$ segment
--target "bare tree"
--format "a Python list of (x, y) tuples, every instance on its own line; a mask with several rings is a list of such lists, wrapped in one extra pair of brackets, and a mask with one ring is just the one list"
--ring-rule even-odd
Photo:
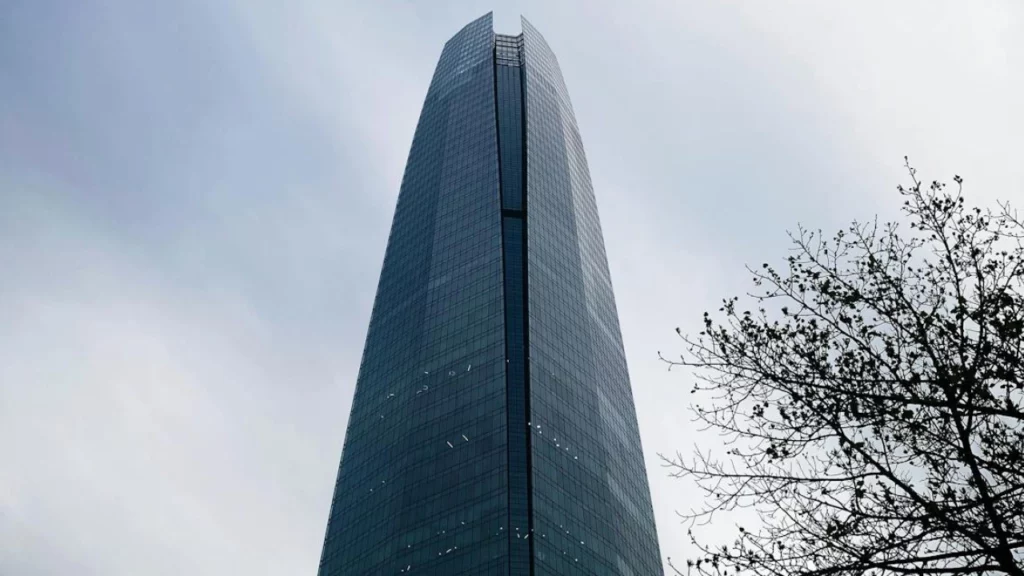
[(696, 337), (682, 336), (687, 353), (666, 363), (695, 369), (696, 420), (728, 437), (726, 453), (663, 458), (673, 475), (693, 479), (706, 492), (706, 506), (682, 515), (695, 523), (711, 521), (716, 513), (749, 507), (759, 514), (758, 526), (737, 527), (736, 539), (724, 546), (709, 546), (691, 533), (697, 552), (684, 569), (690, 574), (823, 575), (1024, 574), (1024, 280), (1024, 223), (1006, 203), (997, 212), (965, 207), (959, 175), (955, 194), (938, 182), (924, 188), (908, 163), (912, 186), (899, 188), (910, 230), (892, 224), (856, 223), (829, 239), (802, 228), (792, 235), (793, 252), (783, 273), (766, 264), (751, 271), (756, 290), (745, 299), (754, 310), (742, 312), (739, 298), (725, 300), (716, 318), (704, 313), (704, 330)]

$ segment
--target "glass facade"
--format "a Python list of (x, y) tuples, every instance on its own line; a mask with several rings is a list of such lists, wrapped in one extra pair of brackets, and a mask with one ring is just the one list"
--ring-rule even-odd
[(649, 575), (662, 573), (652, 508), (627, 368), (594, 193), (580, 135), (556, 58), (541, 35), (523, 19), (526, 120), (527, 211), (529, 288), (530, 398), (532, 434), (533, 529), (541, 534), (533, 559), (536, 575), (597, 574)]
[(663, 574), (636, 419), (597, 210), (580, 136), (556, 59), (541, 36), (524, 19), (520, 36), (494, 35), (490, 13), (466, 26), (445, 45), (426, 97), (401, 186), (356, 387), (320, 563), (320, 576), (406, 573), (446, 575)]

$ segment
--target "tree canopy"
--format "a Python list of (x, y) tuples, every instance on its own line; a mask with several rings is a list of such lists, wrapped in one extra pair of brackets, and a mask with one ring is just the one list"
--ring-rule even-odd
[(1024, 223), (1007, 203), (991, 211), (966, 205), (961, 177), (954, 177), (955, 188), (936, 182), (924, 186), (908, 163), (911, 185), (898, 188), (907, 225), (861, 221), (830, 237), (802, 228), (791, 234), (792, 251), (781, 271), (768, 264), (752, 269), (754, 291), (745, 297), (725, 299), (717, 314), (704, 314), (703, 330), (696, 337), (680, 333), (685, 351), (678, 359), (661, 356), (670, 366), (690, 366), (695, 375), (695, 419), (727, 438), (725, 451), (663, 458), (673, 475), (694, 480), (706, 493), (705, 506), (681, 515), (699, 525), (724, 511), (748, 508), (760, 515), (755, 526), (737, 526), (735, 539), (723, 546), (708, 544), (691, 528), (696, 554), (679, 573), (781, 575), (1009, 574), (1024, 576), (1024, 263)]

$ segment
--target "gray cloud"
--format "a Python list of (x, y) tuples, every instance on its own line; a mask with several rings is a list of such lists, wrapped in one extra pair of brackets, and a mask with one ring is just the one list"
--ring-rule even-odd
[(695, 332), (701, 312), (747, 286), (743, 265), (784, 257), (787, 229), (799, 222), (831, 230), (854, 217), (892, 215), (902, 156), (908, 153), (927, 177), (966, 176), (970, 200), (1021, 199), (1024, 86), (1023, 11), (1015, 4), (857, 3), (713, 4), (693, 2), (547, 3), (294, 2), (284, 5), (187, 2), (161, 6), (113, 1), (73, 3), (22, 2), (9, 6), (0, 24), (0, 454), (0, 574), (313, 573), (316, 565), (365, 330), (398, 186), (420, 106), (442, 43), (468, 20), (494, 8), (497, 30), (516, 33), (521, 12), (544, 32), (561, 62), (587, 148), (604, 227), (665, 555), (685, 556), (688, 542), (672, 511), (692, 506), (694, 494), (660, 470), (655, 453), (715, 444), (687, 424), (688, 375), (665, 372), (654, 352), (675, 348), (674, 326)]

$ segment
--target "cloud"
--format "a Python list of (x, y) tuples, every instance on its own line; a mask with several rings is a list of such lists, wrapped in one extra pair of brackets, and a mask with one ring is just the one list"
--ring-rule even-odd
[(4, 289), (2, 307), (5, 329), (0, 336), (0, 443), (7, 463), (0, 474), (0, 532), (7, 536), (0, 557), (0, 571), (14, 573), (66, 573), (72, 570), (109, 574), (146, 572), (173, 574), (232, 570), (253, 545), (265, 548), (259, 564), (278, 573), (304, 565), (312, 571), (321, 527), (296, 518), (320, 515), (325, 488), (310, 491), (309, 466), (320, 446), (307, 444), (304, 435), (326, 438), (322, 425), (306, 425), (295, 404), (279, 389), (291, 379), (323, 378), (316, 370), (302, 369), (302, 358), (275, 349), (272, 332), (239, 294), (215, 294), (164, 284), (160, 271), (141, 263), (57, 205), (41, 202), (37, 194), (23, 188), (5, 201), (5, 239), (1, 262), (20, 282)]
[(716, 444), (687, 424), (689, 376), (665, 371), (654, 353), (676, 348), (674, 327), (694, 332), (702, 312), (749, 285), (742, 265), (784, 258), (787, 230), (798, 222), (830, 230), (856, 217), (895, 215), (893, 195), (907, 153), (927, 177), (965, 176), (970, 199), (1020, 198), (1023, 79), (1022, 9), (1014, 3), (858, 3), (856, 7), (806, 2), (755, 4), (641, 1), (637, 3), (461, 2), (438, 5), (400, 1), (327, 3), (307, 0), (287, 5), (186, 2), (160, 7), (113, 1), (17, 4), (0, 25), (0, 430), (0, 572), (22, 574), (311, 573), (315, 570), (362, 345), (398, 188), (422, 99), (444, 40), (472, 19), (494, 8), (498, 32), (517, 33), (520, 12), (542, 31), (559, 58), (581, 129), (597, 194), (634, 388), (664, 556), (685, 557), (689, 542), (674, 513), (697, 503), (695, 492), (666, 477), (654, 454)]

